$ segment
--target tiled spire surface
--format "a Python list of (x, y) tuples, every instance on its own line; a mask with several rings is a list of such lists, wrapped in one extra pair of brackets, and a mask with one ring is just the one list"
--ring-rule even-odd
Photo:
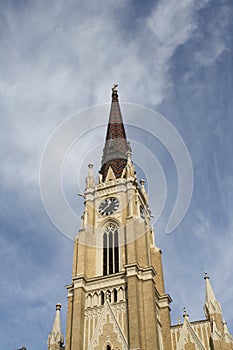
[(118, 97), (117, 84), (112, 89), (112, 101), (109, 119), (104, 150), (103, 151), (102, 164), (100, 172), (103, 177), (103, 181), (105, 181), (110, 165), (112, 169), (116, 178), (121, 177), (123, 170), (127, 163), (127, 153), (129, 149), (129, 145), (128, 145), (124, 126), (122, 118)]

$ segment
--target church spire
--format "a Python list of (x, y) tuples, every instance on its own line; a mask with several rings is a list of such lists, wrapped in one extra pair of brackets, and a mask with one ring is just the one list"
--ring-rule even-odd
[(205, 281), (206, 291), (206, 303), (212, 302), (213, 304), (216, 300), (213, 289), (210, 282), (209, 277), (206, 271), (205, 274), (205, 278), (204, 276)]
[(56, 312), (55, 319), (53, 324), (52, 331), (49, 335), (48, 338), (48, 350), (59, 350), (63, 348), (64, 340), (64, 338), (61, 329), (60, 312), (61, 308), (61, 304), (57, 303), (59, 304), (56, 304)]
[(206, 301), (204, 307), (205, 313), (208, 318), (210, 318), (210, 315), (217, 313), (222, 313), (221, 307), (215, 296), (213, 289), (211, 285), (209, 277), (207, 273), (205, 271), (205, 278), (204, 276), (205, 281), (206, 299)]
[(114, 84), (112, 91), (112, 100), (110, 113), (107, 131), (105, 145), (103, 152), (102, 163), (100, 174), (102, 174), (102, 179), (104, 182), (106, 178), (109, 171), (112, 170), (115, 178), (120, 178), (125, 167), (127, 163), (127, 153), (129, 149), (129, 145), (128, 145), (124, 126), (121, 114), (120, 106), (118, 98), (117, 84)]

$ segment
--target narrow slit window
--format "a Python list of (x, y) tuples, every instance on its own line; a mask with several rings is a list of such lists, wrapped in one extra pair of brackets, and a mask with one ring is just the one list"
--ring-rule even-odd
[(119, 272), (119, 254), (118, 239), (118, 233), (117, 228), (114, 233), (114, 251), (115, 267), (115, 272)]
[(113, 293), (114, 297), (114, 303), (118, 302), (117, 301), (117, 291), (114, 287)]
[(107, 226), (104, 232), (103, 239), (103, 275), (106, 275), (115, 273), (119, 272), (119, 245), (118, 230), (117, 226), (111, 223), (109, 226)]
[(105, 292), (101, 291), (101, 305), (104, 305), (105, 298), (104, 293)]
[(107, 239), (107, 235), (108, 234), (104, 233), (103, 240), (103, 275), (107, 275), (108, 273), (107, 269), (108, 261), (107, 263), (108, 254)]
[(112, 232), (109, 232), (109, 274), (112, 274), (113, 272), (113, 236)]

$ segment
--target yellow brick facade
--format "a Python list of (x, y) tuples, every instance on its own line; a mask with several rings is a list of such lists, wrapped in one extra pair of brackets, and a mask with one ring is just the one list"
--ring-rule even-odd
[[(190, 323), (185, 311), (183, 324), (172, 326), (170, 318), (170, 296), (165, 292), (161, 251), (154, 242), (154, 235), (150, 220), (150, 212), (147, 195), (144, 186), (144, 182), (138, 183), (129, 151), (124, 156), (125, 166), (120, 175), (110, 167), (106, 174), (106, 162), (103, 172), (97, 183), (92, 173), (92, 164), (89, 168), (84, 196), (84, 212), (82, 216), (82, 226), (74, 242), (74, 252), (71, 284), (67, 286), (68, 294), (68, 305), (66, 331), (66, 350), (180, 350), (194, 350), (198, 349), (213, 350), (226, 350), (233, 349), (233, 341), (223, 320), (221, 311), (206, 275), (207, 300), (205, 305), (206, 319)], [(118, 100), (114, 91), (113, 97), (114, 110), (120, 112)], [(104, 157), (112, 164), (108, 157), (108, 150), (105, 145)], [(47, 349), (55, 350), (52, 342)], [(65, 349), (61, 345), (58, 349)]]

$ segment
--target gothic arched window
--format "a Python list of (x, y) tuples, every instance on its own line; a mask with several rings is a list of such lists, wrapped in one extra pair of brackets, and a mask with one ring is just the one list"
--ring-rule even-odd
[(103, 239), (103, 275), (113, 274), (114, 273), (119, 272), (119, 247), (118, 230), (117, 226), (111, 223), (109, 226), (107, 226), (104, 232)]
[(109, 345), (107, 345), (106, 350), (111, 350), (111, 346)]

